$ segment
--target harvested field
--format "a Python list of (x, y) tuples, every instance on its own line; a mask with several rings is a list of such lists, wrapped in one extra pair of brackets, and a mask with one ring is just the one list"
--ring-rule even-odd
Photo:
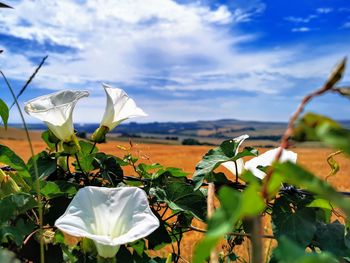
[[(192, 175), (196, 164), (207, 151), (213, 147), (207, 146), (184, 146), (172, 145), (150, 144), (134, 144), (131, 148), (129, 143), (123, 142), (114, 142), (98, 145), (99, 150), (121, 157), (130, 152), (135, 156), (140, 157), (140, 162), (151, 163), (161, 163), (162, 165), (181, 168)], [(322, 178), (326, 177), (330, 170), (326, 161), (327, 156), (334, 150), (326, 148), (293, 148), (292, 150), (298, 153), (298, 162)], [(342, 155), (339, 155), (334, 158), (340, 163), (340, 171), (336, 176), (329, 178), (329, 182), (335, 186), (339, 191), (350, 191), (350, 164), (349, 159)], [(27, 142), (18, 136), (17, 139), (0, 139), (0, 143), (9, 147), (26, 160), (31, 156)], [(191, 261), (191, 257), (195, 244), (203, 235), (197, 232), (191, 232), (184, 235), (184, 240), (181, 248), (182, 254), (186, 260)], [(33, 145), (36, 153), (39, 152), (45, 148), (45, 144), (39, 140), (39, 135), (34, 135)], [(245, 245), (240, 247), (238, 254), (243, 255), (247, 258), (249, 245)], [(127, 169), (125, 173), (132, 176), (133, 172), (132, 169)], [(203, 224), (196, 222), (195, 225), (201, 228), (205, 228)], [(270, 227), (268, 227), (265, 233), (271, 233)], [(269, 246), (269, 240), (266, 240), (265, 247)], [(165, 250), (171, 252), (170, 247)], [(261, 149), (260, 152), (266, 151), (266, 149)], [(162, 253), (168, 253), (163, 251)]]

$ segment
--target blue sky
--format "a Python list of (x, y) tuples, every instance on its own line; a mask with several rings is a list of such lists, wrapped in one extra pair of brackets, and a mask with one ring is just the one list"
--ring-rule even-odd
[[(100, 121), (105, 107), (105, 95), (100, 83), (104, 82), (124, 89), (149, 114), (148, 118), (133, 119), (140, 122), (161, 121), (185, 121), (230, 118), (269, 121), (286, 121), (299, 102), (302, 96), (323, 84), (331, 69), (341, 58), (350, 54), (350, 5), (348, 0), (238, 0), (234, 1), (148, 0), (42, 0), (32, 1), (4, 0), (15, 9), (0, 9), (0, 48), (5, 51), (0, 56), (0, 69), (9, 77), (14, 88), (18, 91), (43, 57), (49, 55), (47, 62), (29, 88), (20, 99), (21, 104), (37, 96), (63, 89), (84, 89), (90, 92), (90, 98), (79, 101), (74, 114), (74, 121), (85, 123)], [(348, 100), (333, 94), (313, 101), (307, 109), (339, 119), (350, 119), (350, 105)], [(8, 103), (12, 102), (4, 83), (0, 80), (1, 96)], [(13, 108), (10, 118), (10, 122), (19, 122), (19, 114)], [(350, 85), (350, 70), (348, 70), (342, 85)], [(37, 121), (27, 116), (29, 122)]]

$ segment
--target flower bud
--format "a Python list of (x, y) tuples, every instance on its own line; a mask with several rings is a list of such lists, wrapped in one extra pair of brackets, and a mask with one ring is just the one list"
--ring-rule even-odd
[(51, 229), (47, 229), (43, 231), (41, 237), (44, 243), (45, 244), (49, 244), (54, 243), (55, 239), (55, 232)]
[(20, 188), (10, 175), (5, 174), (0, 168), (0, 198), (2, 198), (8, 195), (20, 192), (21, 191)]
[(107, 126), (100, 126), (100, 127), (96, 129), (94, 133), (92, 134), (91, 139), (94, 142), (98, 143), (102, 143), (106, 141), (106, 134), (108, 133), (109, 129)]
[(77, 153), (81, 150), (78, 139), (77, 139), (76, 135), (72, 135), (70, 140), (68, 141), (64, 141), (62, 144), (64, 154), (65, 153), (71, 155), (73, 155)]

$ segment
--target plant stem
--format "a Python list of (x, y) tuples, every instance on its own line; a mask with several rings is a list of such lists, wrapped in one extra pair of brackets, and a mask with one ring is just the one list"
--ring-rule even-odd
[(235, 182), (238, 183), (238, 171), (237, 162), (235, 161), (234, 160), (235, 168), (236, 177), (235, 180), (236, 178)]
[(258, 215), (253, 218), (252, 219), (252, 231), (251, 235), (252, 251), (252, 262), (255, 263), (259, 263), (263, 262), (263, 244), (261, 236), (262, 228), (261, 216), (259, 215)]
[(172, 218), (176, 216), (181, 213), (183, 212), (181, 211), (179, 212), (177, 212), (173, 214), (167, 218), (162, 221), (167, 221)]
[(70, 176), (71, 174), (69, 162), (69, 157), (71, 156), (67, 155), (66, 161), (67, 169), (68, 172)]
[(94, 142), (93, 146), (90, 151), (89, 154), (93, 154), (92, 153), (96, 146), (97, 142)]
[(87, 175), (82, 168), (82, 166), (81, 165), (77, 154), (75, 154), (75, 157), (79, 168), (82, 173), (87, 181), (88, 183), (89, 181), (88, 176)]
[[(0, 72), (6, 83), (10, 91), (18, 110), (23, 124), (26, 136), (29, 146), (32, 158), (34, 159), (35, 154), (27, 125), (21, 109), (15, 94), (9, 82), (3, 72), (0, 69)], [(34, 160), (33, 164), (35, 177), (35, 188), (37, 195), (37, 199), (39, 218), (39, 226), (41, 233), (43, 229), (43, 215), (42, 198), (40, 190), (40, 184), (37, 164)], [(41, 237), (40, 240), (40, 262), (43, 263), (45, 262), (44, 253), (44, 241)]]
[[(210, 219), (214, 213), (215, 208), (214, 203), (215, 191), (215, 187), (214, 183), (209, 183), (208, 188), (207, 207), (207, 215), (208, 219)], [(213, 248), (210, 253), (210, 262), (213, 263), (218, 263), (218, 256), (215, 248)]]

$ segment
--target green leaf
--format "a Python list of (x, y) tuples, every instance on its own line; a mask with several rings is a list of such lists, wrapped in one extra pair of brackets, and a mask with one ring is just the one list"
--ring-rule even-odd
[(84, 171), (85, 172), (89, 172), (95, 169), (96, 168), (94, 164), (95, 158), (98, 151), (98, 148), (95, 146), (94, 148), (93, 144), (85, 141), (79, 141), (79, 144), (81, 148), (81, 151), (77, 153), (79, 160), (81, 166)]
[(338, 221), (336, 221), (329, 224), (319, 223), (317, 227), (317, 231), (314, 240), (315, 245), (321, 249), (322, 251), (326, 251), (330, 252), (338, 257), (349, 256), (350, 254), (350, 248), (346, 244), (345, 226)]
[(14, 253), (6, 249), (2, 248), (0, 250), (0, 262), (5, 263), (19, 263), (21, 262), (17, 259), (16, 258)]
[(94, 169), (100, 168), (101, 177), (109, 181), (112, 185), (116, 185), (122, 181), (123, 175), (123, 171), (121, 167), (120, 163), (123, 163), (123, 160), (111, 155), (107, 155), (103, 153), (96, 153), (94, 156), (94, 160), (93, 164), (95, 168)]
[(0, 229), (0, 239), (2, 240), (5, 238), (9, 238), (13, 240), (17, 245), (17, 246), (21, 246), (25, 237), (29, 235), (35, 228), (35, 224), (32, 222), (26, 222), (21, 218), (16, 221), (14, 225), (12, 225), (4, 224)]
[(48, 130), (44, 131), (41, 135), (41, 137), (51, 151), (56, 149), (56, 143), (60, 142), (54, 139), (56, 138), (53, 138), (52, 133), (50, 130)]
[(274, 172), (272, 176), (275, 184), (277, 184), (278, 180), (280, 185), (283, 182), (305, 189), (313, 193), (318, 195), (319, 197), (327, 200), (340, 208), (345, 212), (347, 216), (350, 216), (350, 200), (346, 198), (339, 193), (331, 186), (326, 182), (298, 165), (290, 162), (286, 162), (284, 163), (279, 163), (274, 166)]
[(5, 102), (1, 99), (0, 100), (0, 116), (4, 124), (5, 129), (7, 129), (7, 125), (9, 116), (9, 109)]
[(34, 162), (36, 163), (37, 171), (38, 171), (38, 175), (40, 179), (44, 179), (56, 172), (56, 159), (49, 155), (46, 151), (43, 151), (33, 157), (30, 158), (28, 162), (28, 167), (34, 181), (36, 177), (34, 166)]
[(181, 168), (180, 168), (169, 167), (165, 168), (164, 172), (166, 172), (171, 174), (171, 176), (176, 177), (185, 177), (189, 174), (188, 173), (183, 171)]
[(92, 144), (92, 143), (80, 140), (79, 142), (80, 148), (81, 146), (81, 151), (78, 153), (81, 154), (83, 156), (87, 156), (91, 154), (96, 153), (99, 151), (97, 147)]
[(157, 250), (172, 242), (172, 240), (167, 230), (166, 229), (164, 222), (161, 218), (159, 214), (155, 211), (153, 210), (154, 215), (159, 219), (160, 225), (156, 230), (146, 237), (146, 238), (148, 241), (148, 249)]
[(200, 190), (194, 190), (193, 186), (188, 184), (184, 181), (181, 181), (170, 178), (168, 178), (166, 184), (162, 187), (154, 187), (150, 189), (150, 194), (155, 195), (159, 201), (163, 201), (167, 203), (171, 209), (176, 210), (188, 212), (199, 219), (204, 221), (206, 217), (206, 198)]
[(332, 147), (342, 150), (348, 155), (350, 155), (350, 130), (340, 127), (335, 127), (326, 123), (316, 127), (316, 132), (320, 139), (327, 144)]
[(248, 136), (243, 134), (242, 136), (229, 140), (224, 141), (219, 147), (209, 150), (198, 164), (197, 163), (196, 169), (192, 178), (195, 183), (195, 188), (198, 189), (201, 185), (208, 175), (209, 176), (212, 171), (218, 167), (221, 163), (232, 160), (238, 153), (238, 148)]
[(27, 179), (31, 178), (30, 177), (30, 174), (26, 165), (24, 161), (14, 152), (9, 148), (7, 146), (1, 145), (0, 146), (0, 162), (6, 165), (8, 165), (12, 168), (16, 170), (21, 176)]
[(169, 175), (173, 177), (185, 177), (189, 174), (180, 169), (180, 168), (169, 167), (165, 167), (159, 164), (160, 163), (147, 164), (141, 163), (136, 167), (136, 171), (140, 176), (145, 178), (148, 179), (155, 180), (161, 176), (165, 175)]
[(318, 127), (321, 125), (328, 124), (329, 126), (330, 127), (339, 128), (342, 126), (333, 120), (325, 116), (312, 113), (307, 113), (299, 120), (294, 130), (293, 135), (293, 139), (297, 141), (320, 141), (321, 139), (318, 135), (316, 129)]
[(327, 90), (333, 88), (336, 83), (343, 77), (345, 70), (347, 59), (345, 56), (334, 68), (330, 74), (325, 85), (325, 89)]
[(305, 247), (310, 244), (316, 231), (316, 214), (315, 209), (302, 206), (300, 207), (295, 203), (290, 201), (285, 195), (276, 199), (273, 207), (272, 214), (273, 230), (274, 234), (278, 239), (285, 236), (294, 241), (302, 247)]
[(319, 198), (314, 200), (309, 204), (308, 203), (307, 207), (316, 207), (325, 209), (330, 210), (332, 210), (333, 209), (329, 201), (324, 199)]
[(16, 217), (17, 216), (24, 213), (29, 210), (37, 206), (37, 202), (36, 201), (33, 197), (32, 195), (25, 193), (19, 193), (15, 194), (9, 195), (0, 200), (0, 209), (1, 213), (0, 222), (6, 222), (6, 221)]
[(69, 182), (63, 181), (54, 181), (56, 182), (49, 181), (47, 182), (43, 181), (41, 187), (41, 194), (47, 198), (48, 199), (56, 198), (61, 196), (65, 196), (70, 197), (74, 196), (78, 189), (78, 185)]
[(269, 262), (290, 263), (333, 263), (340, 262), (334, 258), (331, 254), (325, 253), (307, 253), (304, 248), (300, 247), (295, 243), (290, 240), (286, 237), (282, 237), (279, 241), (278, 246), (273, 253), (273, 259)]
[(139, 256), (141, 256), (144, 252), (146, 248), (145, 246), (145, 242), (142, 238), (141, 240), (138, 240), (134, 242), (127, 244), (130, 246), (134, 249)]

